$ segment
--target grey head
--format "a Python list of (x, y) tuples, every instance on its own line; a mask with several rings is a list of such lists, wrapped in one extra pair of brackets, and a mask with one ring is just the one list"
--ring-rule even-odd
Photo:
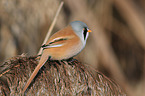
[(81, 40), (84, 46), (85, 46), (87, 38), (88, 38), (89, 34), (89, 32), (91, 32), (91, 30), (89, 30), (88, 26), (83, 22), (79, 21), (74, 21), (70, 23), (70, 24), (72, 28), (76, 34)]

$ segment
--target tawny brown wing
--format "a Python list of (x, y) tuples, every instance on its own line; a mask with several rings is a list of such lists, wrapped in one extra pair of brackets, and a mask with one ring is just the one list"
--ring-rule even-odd
[(47, 44), (42, 45), (41, 47), (45, 49), (46, 48), (59, 47), (63, 46), (63, 45), (66, 41), (67, 40), (70, 38), (66, 38), (58, 37), (60, 38), (56, 38), (51, 41)]

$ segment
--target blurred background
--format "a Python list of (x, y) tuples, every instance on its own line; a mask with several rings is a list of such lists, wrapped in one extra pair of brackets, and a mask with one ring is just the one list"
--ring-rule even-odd
[[(145, 31), (145, 0), (64, 0), (64, 5), (60, 13), (52, 34), (57, 31), (63, 28), (73, 21), (78, 20), (85, 22), (93, 32), (89, 36), (85, 49), (77, 56), (75, 58), (84, 63), (89, 69), (94, 70), (98, 70), (104, 74), (108, 77), (115, 81), (126, 91), (129, 96), (143, 96), (145, 93)], [(37, 54), (48, 30), (51, 23), (52, 22), (61, 0), (4, 0), (0, 0), (0, 65), (7, 59), (24, 53), (28, 56), (38, 55)]]

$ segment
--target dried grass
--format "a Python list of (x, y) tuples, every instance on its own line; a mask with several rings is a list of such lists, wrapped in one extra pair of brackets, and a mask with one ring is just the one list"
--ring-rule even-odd
[[(106, 0), (72, 0), (64, 0), (64, 6), (62, 11), (59, 15), (54, 31), (55, 32), (59, 30), (65, 26), (70, 22), (74, 20), (78, 20), (86, 22), (90, 28), (93, 32), (91, 33), (87, 42), (86, 48), (76, 57), (88, 66), (92, 66), (102, 72), (110, 78), (116, 81), (121, 87), (125, 89), (128, 95), (133, 96), (144, 96), (145, 72), (145, 30), (144, 26), (145, 26), (144, 20), (145, 12), (145, 4), (144, 0)], [(49, 26), (52, 21), (57, 8), (60, 2), (56, 0), (41, 0), (41, 2), (38, 0), (33, 1), (23, 0), (15, 0), (11, 1), (7, 0), (1, 0), (0, 3), (0, 20), (0, 62), (4, 61), (5, 58), (12, 57), (19, 54), (24, 53), (28, 53), (28, 55), (36, 55), (40, 47), (45, 36)]]

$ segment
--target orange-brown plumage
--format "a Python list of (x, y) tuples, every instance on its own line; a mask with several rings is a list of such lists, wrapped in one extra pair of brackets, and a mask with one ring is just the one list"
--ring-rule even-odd
[[(46, 55), (51, 56), (51, 59), (56, 60), (68, 59), (69, 58), (73, 56), (81, 50), (83, 48), (76, 47), (78, 46), (82, 46), (82, 44), (79, 38), (73, 31), (71, 27), (72, 26), (69, 26), (61, 30), (56, 33), (51, 37), (50, 38), (46, 44), (47, 45), (51, 42), (53, 42), (55, 38), (66, 38), (67, 40), (58, 41), (54, 43), (50, 44), (50, 46), (53, 44), (63, 44), (63, 46), (50, 48), (46, 49), (44, 49), (43, 54), (44, 52), (49, 53)], [(66, 50), (66, 49), (70, 49), (71, 50)], [(75, 46), (70, 46), (73, 45)], [(61, 37), (62, 36), (64, 37)]]
[(69, 59), (70, 58), (78, 54), (84, 47), (85, 46), (88, 35), (88, 32), (91, 32), (91, 30), (89, 30), (86, 24), (80, 21), (75, 21), (73, 22), (69, 25), (63, 29), (59, 31), (52, 35), (45, 45), (42, 46), (42, 48), (44, 48), (43, 52), (38, 65), (37, 66), (28, 80), (23, 90), (23, 94), (27, 88), (30, 84), (34, 77), (35, 77), (39, 70), (45, 63), (48, 59), (49, 58), (55, 60)]

